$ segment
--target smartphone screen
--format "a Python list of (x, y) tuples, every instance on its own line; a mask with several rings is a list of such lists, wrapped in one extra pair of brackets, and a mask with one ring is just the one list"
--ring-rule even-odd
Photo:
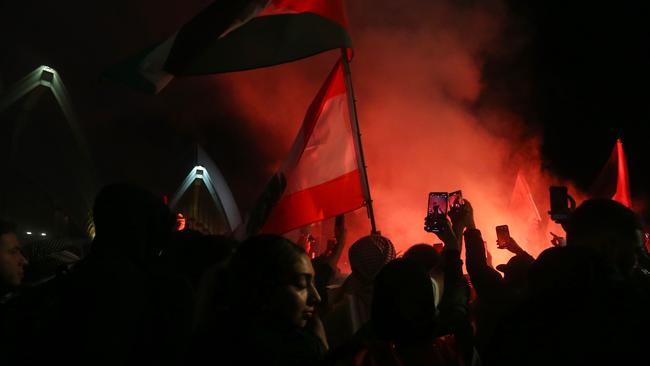
[(498, 246), (500, 247), (504, 247), (507, 243), (508, 240), (510, 236), (509, 231), (509, 229), (507, 225), (501, 225), (496, 227), (497, 241)]
[(437, 214), (440, 215), (446, 215), (448, 207), (448, 193), (444, 192), (429, 192), (428, 209), (428, 214), (431, 215)]
[(463, 205), (462, 192), (463, 191), (459, 190), (454, 192), (449, 193), (448, 202), (449, 200), (449, 205), (450, 209), (458, 209)]

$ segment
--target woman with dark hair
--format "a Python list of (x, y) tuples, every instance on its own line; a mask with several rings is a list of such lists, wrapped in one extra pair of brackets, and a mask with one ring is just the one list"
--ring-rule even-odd
[(232, 365), (310, 365), (320, 362), (327, 349), (324, 331), (315, 311), (320, 298), (314, 284), (314, 271), (310, 260), (302, 248), (281, 236), (261, 235), (246, 240), (237, 250), (230, 264), (228, 309), (211, 328), (200, 336), (196, 351), (192, 356), (198, 360), (217, 359), (223, 364)]

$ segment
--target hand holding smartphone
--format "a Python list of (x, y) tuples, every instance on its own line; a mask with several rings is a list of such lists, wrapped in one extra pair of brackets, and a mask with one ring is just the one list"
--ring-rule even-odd
[(550, 200), (550, 204), (551, 208), (549, 213), (552, 220), (558, 223), (566, 223), (575, 208), (576, 204), (575, 200), (568, 194), (568, 190), (566, 186), (549, 186)]
[(438, 233), (442, 231), (444, 227), (444, 220), (445, 222), (448, 209), (448, 192), (430, 192), (428, 200), (427, 215), (425, 219), (425, 231), (429, 232)]

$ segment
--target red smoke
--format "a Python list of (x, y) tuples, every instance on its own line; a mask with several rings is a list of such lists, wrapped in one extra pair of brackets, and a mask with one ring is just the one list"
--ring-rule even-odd
[[(496, 248), (495, 226), (508, 223), (512, 236), (534, 255), (550, 245), (549, 241), (526, 242), (527, 230), (517, 209), (508, 209), (518, 170), (524, 172), (543, 221), (541, 231), (547, 234), (548, 186), (552, 180), (542, 173), (537, 139), (521, 139), (525, 125), (500, 105), (480, 112), (471, 108), (484, 89), (482, 78), (483, 55), (498, 44), (505, 15), (499, 2), (485, 2), (479, 5), (420, 4), (359, 0), (349, 3), (351, 30), (355, 48), (352, 70), (363, 141), (378, 229), (394, 242), (398, 251), (405, 251), (410, 245), (421, 242), (433, 243), (440, 240), (423, 230), (428, 191), (461, 191), (474, 207), (477, 225), (482, 230), (495, 265), (507, 261), (511, 254)], [(277, 168), (287, 153), (308, 106), (339, 54), (335, 51), (306, 60), (265, 69), (213, 77), (229, 83), (244, 114), (261, 131), (275, 131), (270, 138), (267, 132), (258, 136), (259, 143), (273, 146), (274, 155), (269, 171)], [(349, 243), (370, 232), (366, 220), (354, 220), (362, 223), (350, 228)], [(498, 136), (485, 127), (488, 123), (499, 128)], [(353, 217), (365, 217), (365, 210), (360, 210)], [(562, 230), (555, 226), (554, 232), (563, 236)]]

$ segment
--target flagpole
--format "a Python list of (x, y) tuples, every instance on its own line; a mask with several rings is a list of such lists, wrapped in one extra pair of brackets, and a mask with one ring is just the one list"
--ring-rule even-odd
[(347, 55), (347, 51), (344, 47), (342, 50), (342, 60), (344, 68), (345, 81), (349, 100), (349, 110), (355, 145), (362, 185), (365, 195), (367, 212), (371, 225), (371, 234), (378, 234), (375, 221), (374, 213), (367, 174), (364, 154), (361, 140), (361, 136), (356, 108), (356, 101), (354, 94), (349, 61)]

